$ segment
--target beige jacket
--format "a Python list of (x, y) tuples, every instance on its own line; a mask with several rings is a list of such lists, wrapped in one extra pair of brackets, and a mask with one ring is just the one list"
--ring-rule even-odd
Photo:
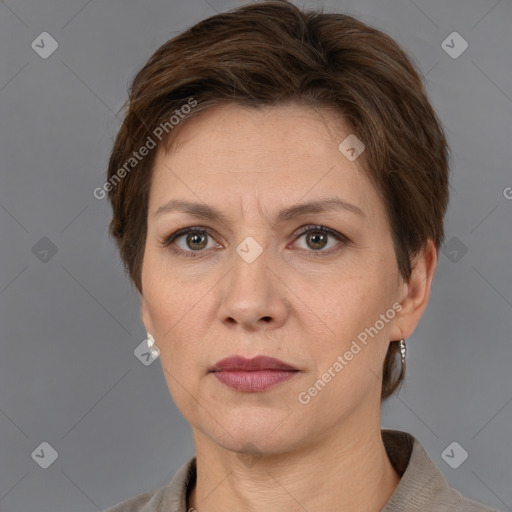
[[(399, 484), (385, 506), (380, 512), (497, 512), (496, 510), (464, 497), (457, 491), (449, 486), (442, 474), (429, 457), (417, 439), (405, 432), (387, 429), (382, 429), (382, 437), (389, 459), (401, 477)], [(192, 457), (181, 467), (167, 485), (131, 498), (107, 510), (106, 512), (188, 512), (186, 506), (187, 492), (195, 485), (196, 474), (195, 457)]]

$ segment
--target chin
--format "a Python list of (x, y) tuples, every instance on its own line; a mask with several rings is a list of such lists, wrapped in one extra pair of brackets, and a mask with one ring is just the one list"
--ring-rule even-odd
[(288, 415), (292, 416), (289, 411), (278, 411), (273, 415), (267, 410), (260, 409), (259, 411), (240, 411), (241, 414), (233, 415), (225, 415), (221, 425), (216, 425), (216, 429), (212, 431), (213, 423), (207, 420), (206, 429), (200, 429), (217, 444), (228, 450), (242, 454), (262, 455), (279, 454), (292, 450), (300, 445), (303, 438), (307, 433), (303, 433), (294, 422), (285, 419)]

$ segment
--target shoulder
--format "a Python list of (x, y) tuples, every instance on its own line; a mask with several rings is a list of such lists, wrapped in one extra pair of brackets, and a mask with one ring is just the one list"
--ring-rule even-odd
[(401, 477), (400, 482), (384, 508), (381, 512), (389, 512), (400, 510), (411, 512), (497, 512), (496, 510), (463, 496), (460, 492), (450, 486), (439, 469), (435, 465), (419, 441), (409, 433), (385, 428), (382, 432), (383, 439), (389, 459)]
[(167, 512), (180, 512), (186, 508), (187, 495), (190, 487), (194, 485), (196, 477), (196, 461), (195, 456), (188, 459), (177, 471), (170, 482), (165, 485), (140, 494), (126, 500), (106, 510), (105, 512), (159, 512), (164, 510)]
[(432, 512), (499, 512), (496, 510), (463, 496), (460, 492), (453, 488), (447, 487), (445, 491), (439, 494), (432, 503)]
[(169, 490), (167, 485), (154, 490), (143, 493), (119, 503), (113, 507), (106, 510), (105, 512), (156, 512), (160, 510), (160, 505), (165, 498), (165, 495)]

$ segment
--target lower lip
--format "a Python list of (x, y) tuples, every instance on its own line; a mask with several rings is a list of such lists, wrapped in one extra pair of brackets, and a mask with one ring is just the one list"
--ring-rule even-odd
[(249, 392), (257, 392), (266, 390), (276, 385), (293, 377), (299, 371), (271, 370), (249, 371), (233, 371), (218, 371), (213, 373), (218, 379), (227, 386), (238, 391)]

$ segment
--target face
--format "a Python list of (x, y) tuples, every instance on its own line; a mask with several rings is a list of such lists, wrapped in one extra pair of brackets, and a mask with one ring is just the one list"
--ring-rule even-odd
[[(366, 417), (379, 414), (382, 367), (389, 341), (401, 338), (400, 302), (408, 292), (399, 275), (388, 221), (382, 202), (356, 160), (350, 161), (337, 147), (351, 132), (331, 111), (321, 114), (305, 106), (293, 104), (259, 111), (232, 105), (210, 108), (180, 127), (177, 146), (170, 154), (158, 151), (151, 185), (142, 278), (142, 317), (146, 330), (154, 336), (170, 393), (195, 433), (201, 433), (219, 446), (236, 451), (249, 441), (262, 452), (277, 453), (304, 446), (349, 423), (362, 427)], [(211, 371), (218, 361), (234, 355), (250, 359), (260, 355), (276, 358), (297, 370), (292, 373), (268, 369), (248, 377), (248, 372), (220, 372), (226, 379)], [(221, 212), (223, 219), (170, 208), (155, 212), (171, 200), (186, 201)], [(280, 212), (308, 202), (322, 202), (322, 209), (297, 211), (278, 217)], [(326, 202), (330, 199), (340, 200), (337, 207)], [(238, 383), (249, 387), (233, 388)]]

